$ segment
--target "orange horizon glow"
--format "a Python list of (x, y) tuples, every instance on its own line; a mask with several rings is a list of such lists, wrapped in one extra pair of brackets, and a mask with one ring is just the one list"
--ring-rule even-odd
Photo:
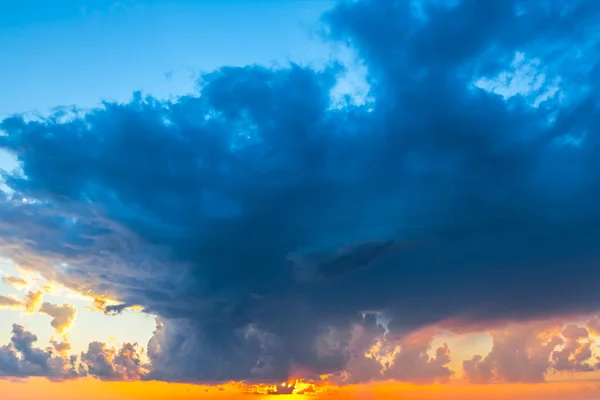
[[(352, 399), (360, 400), (371, 399), (435, 400), (507, 400), (590, 400), (600, 398), (600, 382), (596, 381), (586, 382), (560, 382), (536, 384), (494, 384), (490, 385), (452, 384), (417, 385), (392, 382), (385, 382), (337, 387), (329, 386), (324, 391), (308, 394), (276, 395), (278, 399)], [(49, 400), (78, 400), (83, 398), (91, 400), (152, 400), (167, 399), (171, 400), (211, 399), (270, 398), (274, 395), (254, 393), (250, 390), (251, 386), (235, 383), (213, 386), (169, 383), (152, 381), (144, 382), (104, 382), (93, 379), (81, 379), (57, 383), (41, 378), (33, 378), (28, 380), (0, 380), (0, 391), (2, 400), (36, 400), (41, 398)]]

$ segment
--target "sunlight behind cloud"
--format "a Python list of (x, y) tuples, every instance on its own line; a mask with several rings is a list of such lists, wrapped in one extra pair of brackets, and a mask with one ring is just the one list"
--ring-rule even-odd
[[(107, 383), (103, 388), (120, 388), (128, 396), (160, 396), (144, 389), (163, 381), (211, 396), (311, 396), (487, 398), (533, 394), (543, 397), (597, 395), (598, 356), (600, 204), (599, 149), (600, 94), (599, 5), (593, 1), (360, 0), (325, 2), (172, 2), (149, 0), (142, 8), (101, 8), (85, 15), (56, 5), (25, 8), (12, 3), (20, 18), (0, 19), (0, 28), (23, 34), (0, 36), (12, 63), (0, 64), (0, 76), (26, 77), (26, 82), (8, 78), (11, 107), (39, 92), (38, 107), (82, 87), (82, 107), (106, 90), (108, 100), (90, 108), (56, 107), (51, 112), (14, 114), (0, 120), (0, 146), (19, 160), (11, 173), (0, 159), (6, 196), (0, 196), (0, 255), (8, 260), (1, 266), (0, 378), (44, 377), (64, 385)], [(209, 69), (196, 69), (188, 95), (173, 96), (168, 86), (147, 90), (153, 75), (168, 83), (192, 61), (214, 55)], [(315, 45), (291, 38), (299, 13), (314, 19)], [(38, 23), (61, 14), (62, 29), (16, 26), (35, 15)], [(587, 381), (576, 387), (557, 382), (567, 376)], [(222, 49), (233, 49), (231, 59), (216, 57)], [(136, 381), (130, 385), (109, 385), (108, 381)], [(48, 70), (68, 80), (49, 79)], [(536, 393), (528, 388), (546, 382)]]

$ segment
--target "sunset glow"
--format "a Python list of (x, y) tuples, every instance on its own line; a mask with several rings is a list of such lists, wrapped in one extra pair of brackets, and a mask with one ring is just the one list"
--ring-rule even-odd
[(600, 2), (591, 0), (117, 0), (3, 1), (0, 12), (0, 130), (0, 400), (148, 400), (268, 398), (296, 399), (507, 400), (600, 400), (600, 156)]

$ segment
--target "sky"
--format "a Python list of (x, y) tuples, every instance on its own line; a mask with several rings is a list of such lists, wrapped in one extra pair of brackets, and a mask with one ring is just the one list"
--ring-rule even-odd
[(600, 4), (594, 1), (361, 0), (197, 1), (136, 0), (44, 1), (25, 0), (0, 5), (0, 178), (0, 391), (8, 400), (19, 399), (227, 399), (262, 397), (352, 399), (528, 399), (584, 400), (600, 398), (600, 252), (598, 130), (600, 126), (599, 49)]

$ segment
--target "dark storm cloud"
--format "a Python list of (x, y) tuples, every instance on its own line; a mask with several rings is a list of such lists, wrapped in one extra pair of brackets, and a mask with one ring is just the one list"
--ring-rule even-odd
[[(373, 103), (331, 108), (330, 93), (342, 71), (337, 64), (319, 71), (296, 65), (275, 69), (254, 66), (222, 69), (201, 78), (201, 94), (168, 102), (137, 96), (128, 104), (110, 104), (78, 116), (56, 115), (40, 121), (27, 121), (17, 115), (1, 122), (0, 146), (18, 155), (23, 174), (6, 175), (6, 183), (15, 193), (0, 206), (2, 246), (17, 262), (80, 290), (91, 291), (158, 314), (162, 321), (149, 345), (153, 379), (197, 381), (285, 379), (294, 367), (317, 374), (339, 372), (353, 361), (353, 332), (366, 324), (361, 311), (385, 312), (391, 319), (391, 334), (405, 333), (450, 318), (477, 322), (591, 311), (598, 307), (600, 192), (598, 149), (597, 27), (600, 20), (600, 4), (594, 1), (363, 1), (342, 3), (324, 17), (331, 38), (349, 43), (368, 68)], [(517, 51), (540, 65), (536, 79), (546, 82), (507, 100), (474, 85), (481, 78), (491, 79), (509, 69)], [(422, 378), (447, 378), (448, 350), (442, 347), (434, 358), (424, 361)], [(400, 364), (387, 374), (409, 380), (411, 372)], [(560, 77), (560, 92), (553, 97), (544, 93)], [(411, 359), (409, 351), (396, 360)]]

